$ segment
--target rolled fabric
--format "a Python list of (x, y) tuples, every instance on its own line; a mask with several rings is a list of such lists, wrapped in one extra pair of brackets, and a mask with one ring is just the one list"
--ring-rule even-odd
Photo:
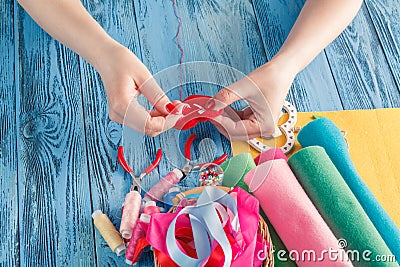
[[(297, 266), (293, 260), (289, 259), (286, 261), (281, 260), (281, 259), (278, 255), (277, 251), (283, 251), (284, 255), (288, 255), (289, 253), (287, 249), (271, 223), (263, 210), (261, 208), (260, 213), (264, 219), (268, 226), (269, 231), (274, 249), (275, 253), (274, 254), (274, 267), (293, 267)], [(260, 153), (254, 160), (255, 164), (259, 165), (265, 162), (276, 159), (283, 159), (287, 161), (287, 158), (282, 149), (278, 148), (272, 148)]]
[(255, 164), (258, 165), (259, 165), (267, 161), (274, 159), (285, 159), (287, 162), (287, 158), (281, 148), (271, 148), (261, 153), (255, 158), (254, 159)]
[[(292, 172), (284, 159), (276, 159), (264, 163), (258, 166), (247, 174), (244, 179), (255, 196), (259, 201), (262, 208), (280, 237), (289, 251), (295, 251), (299, 255), (296, 260), (297, 266), (315, 266), (316, 264), (320, 266), (353, 266), (348, 260), (346, 253), (338, 247), (338, 241), (332, 232), (322, 218), (308, 197)], [(339, 259), (333, 262), (327, 255), (322, 254), (329, 249), (338, 251)], [(300, 257), (305, 254), (309, 255), (304, 258)], [(311, 252), (315, 253), (312, 255), (306, 254)]]
[(228, 187), (233, 187), (238, 186), (247, 191), (248, 191), (248, 186), (243, 180), (244, 176), (251, 170), (256, 167), (256, 166), (252, 157), (250, 153), (242, 153), (231, 158), (220, 165), (224, 172), (224, 177), (221, 185)]
[(322, 118), (309, 123), (298, 133), (298, 142), (304, 147), (315, 146), (319, 146), (323, 147), (337, 169), (357, 199), (391, 251), (399, 262), (400, 256), (400, 230), (381, 205), (372, 193), (359, 175), (351, 159), (346, 142), (339, 128), (330, 120), (326, 118)]
[(268, 227), (269, 232), (270, 234), (273, 247), (274, 251), (275, 251), (274, 256), (274, 267), (295, 267), (297, 266), (294, 261), (289, 258), (285, 261), (281, 260), (280, 256), (278, 256), (278, 251), (283, 251), (284, 255), (289, 255), (289, 253), (287, 249), (280, 238), (273, 226), (266, 215), (265, 214), (263, 210), (261, 208), (260, 213), (260, 214), (264, 219)]
[(361, 255), (367, 250), (372, 253), (368, 256), (371, 260), (382, 255), (391, 255), (391, 252), (354, 195), (322, 147), (317, 146), (313, 146), (302, 149), (289, 158), (289, 164), (304, 189), (324, 219), (332, 230), (336, 237), (345, 240), (342, 243), (346, 250), (351, 251), (357, 250), (360, 256), (360, 261), (353, 261), (354, 266), (399, 266), (394, 262), (382, 262), (365, 260)]

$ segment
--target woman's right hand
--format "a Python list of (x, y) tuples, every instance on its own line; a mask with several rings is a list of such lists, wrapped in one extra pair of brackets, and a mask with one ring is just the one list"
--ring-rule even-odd
[[(116, 44), (106, 49), (103, 57), (97, 61), (95, 67), (101, 75), (107, 95), (110, 119), (118, 123), (124, 124), (134, 130), (147, 135), (155, 136), (168, 129), (174, 126), (174, 121), (166, 120), (166, 117), (175, 107), (154, 79), (149, 71), (143, 63), (128, 49), (118, 44)], [(143, 94), (156, 110), (150, 111), (146, 110), (137, 100), (138, 94)]]

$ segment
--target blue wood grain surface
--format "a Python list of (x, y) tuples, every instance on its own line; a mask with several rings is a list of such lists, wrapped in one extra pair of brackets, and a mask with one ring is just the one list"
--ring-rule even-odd
[[(141, 172), (153, 158), (158, 147), (164, 149), (164, 158), (157, 170), (143, 180), (143, 186), (146, 191), (170, 170), (183, 165), (182, 146), (189, 133), (196, 132), (199, 136), (192, 151), (197, 161), (209, 160), (224, 152), (230, 153), (230, 145), (210, 124), (203, 124), (188, 132), (169, 131), (156, 138), (143, 138), (109, 120), (107, 102), (101, 78), (92, 67), (68, 49), (51, 38), (36, 25), (15, 1), (1, 1), (0, 6), (0, 123), (0, 266), (125, 266), (123, 257), (116, 258), (92, 224), (91, 211), (102, 209), (118, 228), (120, 221), (122, 203), (132, 181), (117, 163), (117, 146), (124, 143), (128, 161), (137, 172)], [(383, 107), (400, 107), (400, 30), (400, 3), (396, 0), (366, 0), (357, 17), (347, 29), (305, 69), (296, 78), (288, 97), (301, 111), (355, 109)], [(241, 72), (237, 73), (226, 67), (197, 63), (183, 67), (184, 80), (206, 80), (214, 83), (191, 83), (183, 85), (183, 96), (196, 93), (211, 94), (271, 59), (284, 41), (304, 4), (304, 0), (239, 0), (225, 1), (177, 0), (176, 11), (182, 22), (179, 40), (185, 52), (184, 62), (209, 61), (225, 64)], [(173, 66), (179, 63), (181, 52), (175, 41), (179, 20), (175, 15), (172, 1), (125, 0), (85, 1), (84, 5), (111, 36), (132, 50), (145, 64), (156, 77), (171, 99), (179, 99), (179, 68)], [(153, 266), (152, 252), (143, 254), (140, 266)], [(181, 185), (192, 186), (197, 182), (193, 174)]]
[[(130, 177), (124, 173), (117, 160), (117, 148), (121, 141), (121, 126), (109, 120), (106, 96), (101, 79), (95, 70), (81, 59), (80, 64), (80, 71), (84, 111), (88, 166), (91, 193), (92, 207), (93, 211), (99, 209), (109, 216), (112, 222), (119, 228), (121, 216), (121, 209), (125, 195), (129, 191)], [(114, 38), (137, 54), (139, 50), (133, 4), (129, 1), (116, 1), (110, 0), (101, 2), (85, 1), (83, 2), (88, 10), (107, 32)], [(97, 266), (123, 266), (125, 261), (124, 257), (117, 257), (109, 248), (106, 243), (97, 230), (95, 230), (95, 236), (96, 262)], [(137, 156), (143, 160), (145, 156), (141, 154)]]
[(15, 77), (18, 73), (16, 60), (18, 53), (14, 45), (14, 39), (16, 35), (14, 20), (14, 5), (13, 1), (2, 1), (0, 4), (0, 13), (5, 19), (0, 19), (0, 58), (0, 140), (0, 237), (0, 266), (17, 266), (19, 263), (19, 250), (20, 246), (19, 241), (18, 198), (18, 158), (17, 135), (18, 130), (17, 119), (17, 85)]
[[(380, 45), (388, 62), (391, 72), (391, 74), (396, 81), (398, 92), (400, 91), (400, 42), (399, 44), (400, 36), (400, 2), (395, 0), (369, 0), (365, 2), (373, 24), (379, 39)], [(398, 107), (400, 106), (399, 102), (394, 102), (392, 106)]]
[[(383, 107), (398, 107), (400, 102), (400, 95), (392, 73), (379, 39), (374, 28), (370, 17), (364, 3), (358, 14), (349, 27), (335, 40), (326, 48), (326, 53), (344, 109), (382, 108)], [(367, 96), (360, 99), (359, 96)]]
[(19, 6), (16, 11), (16, 20), (19, 37), (17, 47), (20, 54), (18, 63), (19, 69), (16, 79), (19, 84), (18, 96), (20, 104), (17, 111), (19, 121), (17, 137), (19, 142), (18, 175), (20, 266), (58, 266), (74, 265), (91, 266), (95, 263), (93, 231), (90, 218), (91, 210), (85, 141), (80, 86), (78, 56), (43, 32)]
[[(297, 75), (288, 96), (288, 100), (296, 105), (299, 111), (324, 110), (339, 110), (343, 108), (338, 93), (325, 53), (321, 52), (302, 72)], [(290, 1), (288, 0), (277, 1), (271, 0), (257, 0), (253, 2), (259, 26), (260, 31), (263, 37), (264, 45), (268, 59), (270, 59), (277, 53), (290, 31), (304, 3), (303, 0)]]

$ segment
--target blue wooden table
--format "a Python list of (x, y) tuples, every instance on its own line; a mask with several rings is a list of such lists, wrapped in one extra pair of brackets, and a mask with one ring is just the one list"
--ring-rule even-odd
[[(0, 2), (0, 119), (0, 266), (124, 266), (124, 259), (115, 257), (93, 226), (91, 216), (92, 210), (101, 209), (119, 226), (120, 208), (131, 181), (117, 162), (117, 148), (121, 141), (122, 126), (109, 121), (105, 94), (100, 77), (84, 60), (50, 37), (38, 27), (16, 2), (4, 0)], [(297, 77), (287, 98), (301, 111), (311, 111), (400, 107), (400, 4), (398, 0), (367, 0), (351, 25), (302, 72)], [(270, 59), (279, 49), (300, 11), (304, 0), (208, 0), (178, 0), (176, 9), (183, 22), (179, 39), (186, 53), (185, 62), (200, 60), (223, 63), (247, 73)], [(85, 6), (110, 35), (131, 49), (154, 74), (178, 63), (181, 53), (175, 42), (178, 24), (171, 0), (96, 1), (84, 1)], [(141, 170), (146, 166), (140, 159), (151, 158), (158, 146), (173, 150), (178, 148), (165, 145), (166, 140), (161, 138), (156, 141), (148, 141), (147, 151), (135, 151), (135, 167)], [(201, 128), (214, 142), (218, 151), (229, 151), (229, 144), (211, 127)], [(146, 253), (140, 266), (152, 266), (152, 255)], [(157, 172), (164, 174), (172, 167), (163, 162)], [(155, 174), (148, 178), (145, 187), (155, 183), (158, 178)], [(193, 87), (193, 93), (202, 91)]]

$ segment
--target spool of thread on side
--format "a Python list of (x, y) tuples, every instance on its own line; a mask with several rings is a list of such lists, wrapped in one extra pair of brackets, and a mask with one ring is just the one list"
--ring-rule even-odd
[[(140, 238), (143, 238), (146, 234), (146, 229), (143, 229), (142, 225), (138, 223), (136, 226), (132, 235), (131, 242), (130, 242), (126, 251), (126, 262), (128, 265), (132, 265), (132, 261), (134, 256), (136, 247), (138, 242)], [(143, 213), (142, 215), (141, 213), (139, 220), (147, 225), (150, 223), (150, 215), (148, 214)]]
[(97, 210), (93, 212), (92, 217), (93, 218), (95, 227), (97, 228), (101, 235), (107, 243), (111, 250), (117, 254), (117, 256), (120, 256), (125, 252), (126, 248), (124, 242), (116, 228), (105, 214), (103, 214), (101, 210)]
[(183, 175), (182, 171), (176, 168), (174, 170), (170, 172), (164, 177), (146, 193), (145, 198), (146, 199), (150, 199), (156, 201), (157, 201), (161, 200), (164, 195), (173, 187), (178, 183), (183, 176)]
[(130, 239), (132, 235), (132, 232), (136, 225), (142, 203), (140, 194), (136, 191), (130, 191), (126, 196), (123, 207), (122, 220), (121, 218), (120, 232), (123, 238), (128, 239)]
[(145, 203), (144, 211), (143, 209), (144, 214), (148, 214), (150, 215), (156, 213), (160, 213), (160, 209), (157, 205), (156, 207), (156, 202), (154, 201), (149, 201)]

